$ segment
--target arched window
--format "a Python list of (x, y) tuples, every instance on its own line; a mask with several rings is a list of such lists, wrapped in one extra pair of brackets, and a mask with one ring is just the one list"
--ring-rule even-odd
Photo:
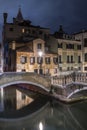
[(87, 62), (87, 53), (85, 53), (85, 62)]

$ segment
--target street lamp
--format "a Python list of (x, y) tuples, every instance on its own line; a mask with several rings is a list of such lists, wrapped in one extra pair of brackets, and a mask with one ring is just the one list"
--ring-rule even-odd
[(43, 53), (44, 52), (40, 51), (38, 52), (38, 53), (41, 58)]
[(43, 123), (41, 121), (39, 124), (39, 130), (43, 130)]
[(39, 73), (42, 74), (42, 65), (41, 67), (42, 63), (42, 58), (43, 52), (41, 51), (38, 52), (40, 59), (39, 61), (40, 65)]

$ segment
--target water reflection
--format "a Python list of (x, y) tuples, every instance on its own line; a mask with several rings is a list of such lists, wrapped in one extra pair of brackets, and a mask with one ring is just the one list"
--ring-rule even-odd
[[(3, 128), (4, 129), (9, 130), (13, 129), (11, 130), (87, 130), (86, 119), (87, 121), (86, 113), (87, 115), (87, 104), (85, 109), (84, 108), (85, 103), (87, 103), (87, 102), (84, 102), (72, 105), (65, 105), (55, 102), (54, 103), (52, 107), (50, 104), (49, 104), (39, 111), (37, 111), (34, 115), (30, 116), (30, 115), (26, 117), (19, 120), (19, 119), (8, 121), (9, 120), (5, 121), (1, 121), (0, 126), (0, 130)], [(81, 109), (79, 109), (79, 107), (80, 105)], [(83, 111), (85, 110), (85, 112)], [(16, 122), (16, 126), (15, 124)], [(3, 124), (5, 125), (2, 125)]]
[(11, 87), (1, 88), (0, 95), (0, 111), (13, 110), (17, 110), (22, 108), (31, 103), (34, 99), (32, 97), (28, 97), (30, 96), (25, 94), (26, 93), (21, 92), (21, 90), (19, 90), (14, 86), (9, 86)]
[[(40, 105), (39, 104), (37, 108), (36, 105), (36, 104), (41, 103), (41, 99), (43, 100), (44, 97), (34, 93), (28, 90), (24, 90), (19, 87), (15, 86), (8, 86), (10, 87), (1, 88), (0, 91), (0, 117), (13, 118), (25, 116), (30, 113), (32, 113), (37, 110), (39, 106), (42, 106)], [(44, 104), (45, 102), (47, 100), (44, 100)], [(42, 103), (43, 105), (43, 102)]]
[[(25, 100), (25, 101), (26, 107), (24, 107), (24, 103), (23, 105), (24, 101), (21, 106), (23, 106), (23, 108), (20, 108), (20, 110), (18, 105), (18, 110), (17, 116), (21, 114), (22, 116), (20, 117), (22, 117), (25, 112), (27, 116), (24, 116), (24, 118), (17, 118), (9, 120), (1, 120), (0, 123), (0, 130), (35, 130), (87, 130), (87, 122), (86, 124), (87, 116), (87, 101), (77, 103), (68, 105), (66, 105), (56, 101), (48, 102), (48, 104), (46, 104), (46, 102), (44, 98), (40, 96), (39, 98), (37, 94), (35, 94), (26, 92), (26, 94), (25, 96), (23, 98), (21, 94), (21, 99)], [(15, 92), (15, 93), (18, 92), (18, 96), (20, 97), (20, 93), (25, 94), (25, 91), (20, 89), (16, 89)], [(16, 100), (15, 97), (11, 92), (11, 90), (7, 97), (14, 97), (11, 101), (12, 103), (10, 104), (13, 104), (13, 100), (14, 99), (17, 101), (17, 97)], [(25, 97), (26, 96), (27, 96), (26, 99), (29, 97), (31, 102), (30, 102), (29, 106), (26, 104), (27, 102), (25, 99)], [(38, 106), (42, 106), (40, 105), (44, 103), (44, 107), (40, 109), (38, 109)], [(29, 114), (28, 112), (32, 113), (31, 112), (31, 110), (35, 110), (36, 112), (34, 114)], [(17, 102), (16, 104), (15, 106), (17, 107)], [(9, 95), (10, 93), (12, 95), (10, 96)], [(5, 93), (3, 89), (4, 95)], [(18, 112), (21, 111), (22, 113)], [(37, 99), (39, 100), (36, 100)], [(11, 113), (11, 110), (10, 111)]]

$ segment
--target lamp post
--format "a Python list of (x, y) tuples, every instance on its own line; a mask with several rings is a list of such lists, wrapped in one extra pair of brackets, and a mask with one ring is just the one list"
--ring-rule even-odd
[(39, 74), (40, 74), (44, 73), (42, 71), (42, 58), (43, 52), (41, 51), (38, 52), (40, 59), (39, 61), (40, 65)]

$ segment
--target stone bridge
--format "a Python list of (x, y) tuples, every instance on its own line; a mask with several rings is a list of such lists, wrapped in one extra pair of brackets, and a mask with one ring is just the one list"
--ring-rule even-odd
[[(16, 84), (18, 85), (21, 84), (23, 85), (27, 84), (31, 85), (41, 89), (48, 93), (49, 92), (53, 92), (59, 95), (66, 96), (64, 97), (69, 98), (76, 93), (84, 90), (87, 90), (87, 73), (75, 72), (72, 73), (67, 75), (61, 75), (54, 77), (49, 77), (33, 73), (25, 72), (4, 72), (6, 73), (1, 73), (0, 76), (0, 88), (5, 87)], [(26, 87), (27, 89), (27, 85), (26, 85)], [(34, 87), (33, 88), (34, 90)]]
[(68, 98), (72, 97), (73, 94), (74, 96), (74, 94), (84, 90), (87, 90), (87, 73), (75, 72), (72, 73), (67, 75), (61, 75), (54, 77), (53, 76), (51, 80), (52, 88), (51, 89), (55, 90), (53, 91), (60, 95), (62, 95)]
[(47, 92), (49, 92), (51, 84), (51, 79), (50, 81), (49, 77), (46, 77), (38, 74), (25, 72), (4, 72), (6, 73), (1, 73), (0, 76), (0, 87), (5, 87), (16, 84), (21, 84), (21, 83), (25, 84), (29, 84), (34, 85), (37, 87), (39, 87), (46, 91)]

